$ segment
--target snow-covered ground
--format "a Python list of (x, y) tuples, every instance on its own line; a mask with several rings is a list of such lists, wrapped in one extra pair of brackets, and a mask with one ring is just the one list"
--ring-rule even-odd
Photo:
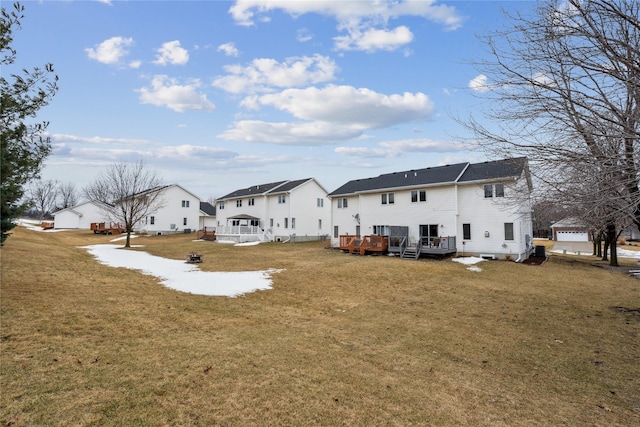
[(475, 264), (477, 264), (483, 261), (487, 261), (485, 259), (478, 257), (468, 256), (470, 257), (462, 257), (452, 258), (452, 261), (464, 264), (469, 266), (467, 269), (471, 271), (480, 272), (483, 270)]
[[(625, 249), (617, 247), (617, 256), (620, 258), (631, 258), (640, 259), (640, 251)], [(573, 252), (565, 250), (551, 250), (552, 253), (558, 253), (576, 255), (589, 255), (589, 256), (593, 253), (590, 251)]]
[(189, 264), (184, 261), (169, 259), (152, 255), (145, 252), (126, 250), (119, 245), (101, 244), (82, 247), (94, 256), (99, 262), (112, 267), (123, 267), (139, 271), (144, 274), (158, 277), (161, 283), (167, 287), (178, 291), (201, 295), (234, 297), (242, 294), (259, 290), (271, 289), (272, 285), (271, 275), (282, 270), (271, 269), (260, 271), (234, 272), (203, 272), (195, 264)]

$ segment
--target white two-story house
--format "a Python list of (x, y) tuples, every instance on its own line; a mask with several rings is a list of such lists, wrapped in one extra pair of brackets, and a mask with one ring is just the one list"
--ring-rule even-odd
[(524, 260), (532, 250), (532, 222), (529, 196), (532, 188), (527, 159), (517, 158), (472, 164), (466, 163), (398, 172), (348, 182), (330, 194), (332, 217), (332, 246), (344, 248), (349, 236), (387, 236), (389, 241), (388, 250), (404, 256), (405, 252), (412, 258), (427, 255), (443, 256), (453, 254), (517, 260)]
[(200, 225), (200, 198), (183, 187), (177, 184), (156, 187), (135, 196), (140, 197), (150, 192), (161, 192), (160, 197), (162, 200), (161, 207), (141, 220), (134, 228), (136, 232), (155, 235), (165, 234), (186, 233), (195, 232)]
[(315, 178), (283, 181), (257, 185), (237, 190), (217, 199), (216, 214), (216, 233), (218, 240), (251, 241), (303, 241), (323, 239), (329, 236), (331, 209), (326, 190)]

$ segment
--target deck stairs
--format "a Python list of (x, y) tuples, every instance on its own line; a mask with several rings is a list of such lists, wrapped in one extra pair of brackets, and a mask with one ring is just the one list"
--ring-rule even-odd
[(401, 252), (401, 258), (407, 260), (416, 260), (419, 258), (421, 251), (422, 247), (419, 241), (418, 243), (410, 244), (405, 247)]

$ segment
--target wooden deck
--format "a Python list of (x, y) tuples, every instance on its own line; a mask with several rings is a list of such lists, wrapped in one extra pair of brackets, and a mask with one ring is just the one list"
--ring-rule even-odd
[(456, 240), (456, 236), (430, 237), (421, 237), (419, 241), (410, 243), (407, 238), (402, 236), (396, 237), (392, 236), (391, 239), (392, 244), (389, 248), (389, 252), (397, 254), (406, 259), (417, 259), (422, 255), (439, 258), (442, 258), (457, 253)]
[(95, 234), (105, 234), (109, 235), (114, 234), (120, 234), (126, 231), (123, 226), (122, 228), (119, 223), (110, 222), (108, 226), (104, 221), (100, 223), (91, 223), (90, 228)]
[(364, 255), (368, 253), (382, 254), (388, 252), (389, 240), (387, 236), (372, 235), (363, 237), (354, 235), (340, 235), (340, 249), (349, 253)]
[(216, 236), (216, 228), (214, 227), (204, 227), (203, 230), (198, 231), (197, 238), (200, 240), (212, 241), (216, 241), (217, 237)]

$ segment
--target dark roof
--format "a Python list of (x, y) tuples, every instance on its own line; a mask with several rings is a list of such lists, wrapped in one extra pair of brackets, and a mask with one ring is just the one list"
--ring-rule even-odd
[(287, 181), (281, 181), (277, 182), (257, 185), (242, 189), (236, 190), (218, 199), (221, 200), (232, 198), (237, 198), (252, 195), (263, 195), (267, 193), (271, 190)]
[(312, 178), (289, 181), (282, 181), (271, 183), (257, 185), (242, 189), (237, 190), (217, 199), (221, 200), (237, 198), (255, 195), (261, 195), (272, 194), (289, 191), (299, 186), (308, 181), (314, 179)]
[(200, 202), (200, 210), (208, 215), (213, 216), (217, 215), (216, 214), (216, 207), (213, 205), (207, 202)]
[(299, 186), (308, 181), (312, 179), (313, 178), (308, 178), (304, 179), (296, 180), (292, 181), (288, 181), (280, 186), (269, 192), (274, 193), (286, 192), (298, 187)]
[(519, 158), (480, 163), (476, 164), (464, 163), (384, 174), (377, 177), (353, 180), (348, 182), (331, 193), (327, 196), (344, 195), (370, 191), (408, 187), (414, 187), (424, 185), (464, 182), (520, 176), (526, 164), (526, 158)]
[(469, 166), (463, 175), (459, 180), (459, 182), (464, 182), (503, 178), (508, 177), (520, 176), (527, 162), (525, 157), (518, 158), (484, 162), (482, 163), (470, 164)]

